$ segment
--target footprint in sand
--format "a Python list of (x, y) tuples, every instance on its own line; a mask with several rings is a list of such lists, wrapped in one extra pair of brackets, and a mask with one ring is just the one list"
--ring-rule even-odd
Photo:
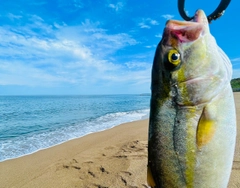
[(63, 164), (63, 162), (61, 168), (68, 170), (75, 169), (70, 172), (73, 176), (78, 178), (82, 187), (109, 188), (116, 184), (118, 187), (133, 188), (146, 188), (147, 186), (143, 184), (137, 186), (136, 187), (137, 183), (133, 181), (136, 175), (135, 169), (129, 166), (133, 160), (137, 161), (141, 161), (147, 157), (147, 142), (143, 141), (136, 140), (131, 142), (128, 142), (119, 147), (114, 147), (110, 146), (106, 148), (98, 155), (92, 157), (93, 160), (90, 160), (78, 162), (75, 158), (70, 161)]
[(58, 165), (56, 170), (59, 171), (57, 170), (65, 169), (69, 169), (74, 168), (72, 169), (80, 170), (81, 168), (78, 163), (76, 159), (71, 160), (70, 162), (66, 163), (59, 165), (61, 164)]
[(131, 157), (129, 158), (134, 158), (139, 159), (148, 157), (147, 156), (147, 142), (140, 141), (136, 140), (137, 141), (129, 142), (123, 145), (120, 149), (115, 155), (114, 157), (119, 158), (126, 158)]

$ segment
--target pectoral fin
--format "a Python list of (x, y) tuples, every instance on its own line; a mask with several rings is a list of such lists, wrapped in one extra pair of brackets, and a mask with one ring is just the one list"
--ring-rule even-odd
[(204, 109), (199, 121), (197, 131), (197, 146), (200, 148), (204, 146), (205, 145), (210, 142), (214, 135), (216, 128), (216, 123), (212, 115), (212, 113), (210, 113), (210, 109), (204, 108)]

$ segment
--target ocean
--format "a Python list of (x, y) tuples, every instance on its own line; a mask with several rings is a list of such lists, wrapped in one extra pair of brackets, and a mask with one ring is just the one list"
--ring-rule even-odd
[(78, 138), (91, 133), (105, 130), (113, 127), (119, 124), (148, 118), (149, 114), (149, 110), (150, 96), (146, 95), (82, 95), (77, 96), (0, 96), (0, 161), (11, 159), (30, 154), (35, 152), (67, 141), (76, 138)]

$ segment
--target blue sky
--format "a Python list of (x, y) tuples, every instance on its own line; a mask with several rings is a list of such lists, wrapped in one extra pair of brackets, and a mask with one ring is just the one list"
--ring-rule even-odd
[[(156, 47), (161, 38), (166, 20), (171, 19), (183, 20), (178, 13), (176, 0), (156, 0), (148, 1), (126, 0), (90, 0), (86, 1), (80, 0), (11, 0), (1, 2), (0, 13), (0, 95), (14, 95), (57, 94), (61, 95), (72, 94), (123, 94), (150, 93), (151, 70), (152, 62)], [(220, 47), (224, 50), (231, 60), (233, 65), (233, 78), (240, 77), (240, 54), (239, 19), (238, 10), (240, 6), (240, 1), (235, 0), (231, 2), (223, 17), (211, 23), (210, 28)], [(199, 8), (210, 14), (219, 4), (220, 0), (204, 0), (198, 1), (188, 0), (184, 3), (187, 11), (191, 16)]]

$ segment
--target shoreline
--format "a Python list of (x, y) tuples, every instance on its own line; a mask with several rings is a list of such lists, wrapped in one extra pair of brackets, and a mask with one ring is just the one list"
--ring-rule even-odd
[[(0, 151), (0, 162), (3, 162), (9, 160), (15, 159), (36, 153), (36, 152), (50, 148), (64, 143), (72, 140), (80, 138), (93, 133), (101, 132), (106, 130), (111, 129), (124, 123), (128, 123), (141, 120), (148, 119), (149, 115), (149, 109), (142, 109), (138, 110), (119, 112), (115, 112), (106, 114), (93, 119), (89, 121), (84, 121), (79, 124), (72, 126), (61, 127), (53, 131), (49, 131), (45, 133), (36, 133), (33, 135), (27, 136), (24, 140), (28, 140), (33, 147), (26, 148), (22, 145), (28, 145), (27, 141), (23, 142), (18, 137), (15, 144), (9, 141), (6, 145), (11, 147), (7, 148), (3, 146), (2, 151)], [(86, 124), (90, 124), (90, 126), (94, 127), (94, 130), (88, 130), (81, 128)], [(113, 116), (111, 115), (118, 116), (110, 119), (108, 116)], [(12, 149), (10, 143), (16, 147)], [(14, 149), (17, 148), (17, 150), (14, 156)], [(105, 120), (105, 124), (101, 120), (108, 119), (108, 121)], [(115, 115), (117, 114), (126, 114), (124, 115)], [(6, 150), (6, 155), (3, 154)], [(129, 118), (128, 114), (131, 114)], [(44, 141), (47, 140), (47, 142)], [(44, 142), (44, 144), (41, 143)]]
[[(131, 159), (126, 159), (125, 150), (129, 150), (126, 154), (130, 154), (132, 148), (136, 148), (136, 152), (131, 158), (139, 158), (141, 163), (146, 167), (147, 160), (146, 156), (147, 148), (147, 139), (148, 119), (138, 121), (122, 124), (100, 132), (89, 134), (80, 138), (74, 139), (52, 147), (38, 151), (32, 154), (21, 157), (0, 162), (0, 187), (71, 187), (87, 187), (89, 183), (96, 180), (94, 184), (98, 184), (99, 178), (96, 177), (104, 174), (103, 170), (108, 177), (102, 179), (111, 179), (112, 182), (117, 181), (117, 184), (121, 185), (125, 185), (123, 180), (128, 178), (123, 176), (125, 175), (132, 179), (132, 172), (125, 172), (130, 163)], [(114, 165), (118, 164), (117, 167), (119, 170), (115, 172), (109, 167), (109, 164)], [(134, 129), (144, 134), (136, 135), (134, 131), (128, 131), (129, 128)], [(90, 166), (98, 166), (98, 169), (94, 170), (89, 170)], [(109, 159), (106, 161), (96, 161), (96, 157), (98, 159), (104, 158)], [(84, 169), (82, 168), (86, 168), (83, 172), (82, 176), (79, 176), (79, 171)], [(142, 171), (144, 179), (146, 179), (146, 172)], [(75, 176), (73, 176), (71, 171), (75, 171)], [(82, 179), (89, 181), (88, 183)], [(93, 183), (91, 187), (95, 187)], [(125, 134), (121, 134), (123, 131)], [(69, 174), (65, 174), (69, 171)]]
[(89, 135), (106, 131), (110, 129), (112, 129), (123, 124), (127, 124), (140, 121), (148, 120), (148, 118), (143, 118), (139, 120), (136, 120), (124, 123), (117, 125), (115, 125), (109, 128), (101, 130), (94, 132), (90, 132), (82, 136), (73, 138), (70, 139), (59, 143), (48, 147), (39, 149), (33, 152), (29, 153), (16, 157), (6, 159), (2, 160), (0, 160), (0, 163), (5, 162), (10, 160), (14, 160), (20, 158), (30, 155), (31, 155), (44, 150), (51, 149), (52, 147), (56, 147), (60, 145), (64, 144), (68, 142), (70, 142), (76, 139), (80, 139), (86, 136), (90, 136)]
[(126, 123), (118, 124), (120, 125), (115, 125), (109, 128), (101, 130), (94, 132), (90, 132), (82, 136), (69, 139), (70, 140), (64, 141), (63, 142), (50, 146), (51, 147), (42, 148), (31, 153), (25, 154), (17, 157), (5, 159), (1, 161), (0, 159), (0, 163), (11, 160), (13, 160), (24, 157), (30, 155), (34, 154), (35, 153), (39, 152), (43, 150), (52, 149), (50, 148), (55, 147), (61, 145), (65, 143), (70, 142), (76, 139), (79, 139), (83, 137), (88, 136), (92, 134), (98, 133), (106, 131), (110, 129), (112, 129), (118, 126), (121, 126), (123, 124), (127, 124), (140, 121), (148, 120), (148, 118), (141, 118), (143, 119), (131, 121)]
[[(149, 119), (145, 119), (119, 125), (103, 131), (88, 134), (82, 137), (73, 139), (49, 148), (40, 150), (31, 154), (21, 157), (0, 162), (0, 187), (47, 188), (57, 187), (61, 188), (86, 187), (92, 188), (99, 187), (132, 187), (147, 188), (147, 149), (148, 123)], [(228, 188), (240, 187), (240, 129), (238, 129), (238, 133), (232, 172)], [(234, 93), (237, 114), (240, 114), (240, 93)], [(240, 117), (237, 117), (238, 126), (240, 124)]]

